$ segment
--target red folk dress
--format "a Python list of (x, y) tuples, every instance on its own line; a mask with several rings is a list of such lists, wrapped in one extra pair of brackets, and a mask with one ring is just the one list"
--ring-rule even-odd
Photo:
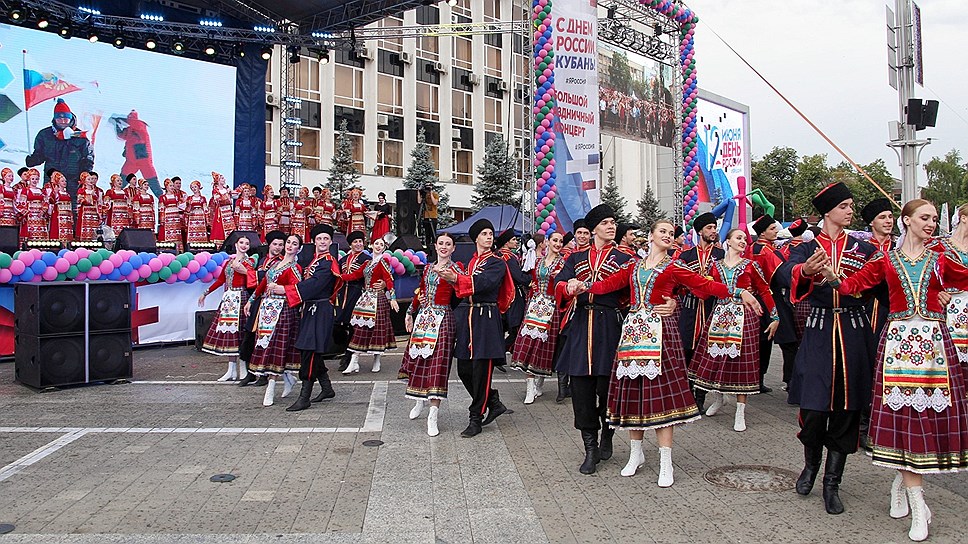
[(134, 218), (138, 228), (156, 230), (156, 222), (154, 201), (154, 197), (150, 194), (146, 194), (142, 192), (136, 196), (132, 203), (134, 214)]
[(274, 283), (285, 286), (298, 284), (302, 277), (302, 269), (295, 261), (285, 264), (280, 261), (268, 269), (265, 276), (259, 283), (252, 296), (256, 298), (261, 297), (255, 320), (255, 343), (248, 367), (257, 375), (270, 374), (278, 375), (286, 372), (297, 373), (300, 367), (300, 352), (294, 347), (299, 327), (299, 317), (297, 309), (290, 306), (285, 295), (271, 294), (266, 293), (267, 283)]
[(276, 199), (278, 219), (278, 229), (287, 234), (287, 235), (291, 233), (294, 202), (291, 197), (280, 197)]
[(131, 221), (132, 215), (127, 193), (122, 189), (110, 189), (104, 193), (102, 203), (107, 219), (106, 223), (118, 234), (123, 229), (132, 226)]
[(911, 259), (898, 249), (885, 253), (878, 253), (857, 272), (839, 283), (836, 290), (843, 295), (859, 293), (886, 281), (890, 295), (889, 315), (880, 342), (875, 373), (869, 435), (873, 464), (923, 474), (965, 471), (968, 467), (968, 401), (965, 383), (965, 365), (960, 363), (946, 323), (945, 311), (937, 296), (946, 286), (968, 291), (968, 269), (948, 254), (926, 249), (917, 259)]
[(307, 199), (296, 199), (293, 204), (291, 220), (290, 234), (298, 234), (304, 243), (308, 243), (312, 241), (308, 240), (309, 232), (309, 214), (311, 210), (310, 201)]
[(97, 230), (100, 226), (102, 222), (101, 217), (101, 208), (102, 190), (96, 187), (90, 188), (82, 186), (78, 188), (77, 201), (77, 219), (76, 240), (81, 241), (93, 241), (97, 239)]
[(205, 197), (192, 195), (187, 198), (186, 203), (186, 211), (185, 215), (186, 223), (186, 240), (189, 244), (209, 241), (209, 226), (208, 222), (209, 216), (208, 202)]
[(247, 273), (238, 273), (230, 264), (236, 257), (224, 261), (221, 274), (205, 291), (206, 295), (225, 285), (218, 311), (218, 316), (212, 323), (203, 343), (202, 351), (212, 354), (233, 357), (237, 357), (239, 353), (242, 323), (242, 309), (248, 301), (247, 281), (250, 272), (254, 273), (255, 269), (253, 261), (247, 258), (241, 261)]
[(19, 224), (17, 217), (17, 208), (16, 203), (17, 193), (13, 187), (3, 186), (2, 191), (2, 201), (0, 201), (0, 226), (18, 226)]
[(171, 242), (175, 242), (178, 253), (183, 252), (184, 222), (184, 216), (185, 204), (178, 194), (174, 194), (166, 192), (159, 199), (159, 241)]
[(49, 210), (49, 199), (40, 188), (28, 187), (18, 194), (18, 211), (21, 217), (20, 240), (42, 240), (47, 239), (49, 232), (48, 226)]
[[(729, 394), (753, 395), (760, 392), (759, 379), (759, 343), (762, 332), (760, 328), (760, 317), (744, 305), (741, 300), (731, 296), (717, 301), (708, 321), (708, 328), (701, 336), (689, 369), (689, 376), (697, 388)], [(725, 284), (731, 293), (743, 288), (760, 298), (766, 307), (764, 311), (774, 319), (779, 319), (772, 294), (758, 266), (748, 259), (742, 259), (737, 265), (729, 266), (722, 260), (716, 261), (710, 270), (711, 279)]]
[[(413, 317), (413, 329), (403, 358), (400, 373), (408, 378), (406, 397), (415, 400), (442, 399), (447, 398), (449, 377), (454, 343), (454, 328), (455, 324), (451, 303), (454, 297), (454, 287), (441, 279), (432, 265), (427, 265), (421, 278), (418, 290), (408, 311)], [(450, 268), (457, 269), (457, 265), (452, 263)]]
[(336, 211), (336, 207), (330, 200), (323, 198), (313, 199), (313, 209), (314, 219), (316, 224), (326, 224), (334, 227), (335, 222), (334, 218)]
[(210, 204), (212, 215), (212, 227), (210, 240), (219, 244), (225, 240), (230, 233), (237, 229), (233, 212), (231, 192), (225, 187), (213, 187), (213, 192)]
[(561, 317), (555, 303), (555, 278), (565, 264), (560, 255), (550, 265), (546, 265), (546, 260), (542, 257), (532, 272), (532, 286), (526, 311), (513, 347), (511, 366), (539, 376), (551, 376), (553, 357), (560, 325)]
[(75, 224), (72, 200), (71, 195), (66, 191), (57, 190), (51, 194), (50, 198), (51, 212), (51, 216), (49, 238), (53, 240), (68, 241), (74, 241)]
[[(388, 253), (377, 256), (355, 272), (341, 278), (346, 283), (363, 278), (365, 287), (352, 313), (350, 323), (353, 327), (352, 339), (348, 347), (349, 351), (355, 352), (377, 354), (396, 347), (390, 315), (389, 300), (395, 300), (394, 284), (392, 271), (386, 259)], [(381, 280), (385, 282), (385, 289), (375, 289), (374, 284)]]
[(636, 430), (654, 429), (693, 421), (699, 418), (699, 413), (687, 379), (684, 353), (676, 319), (672, 316), (662, 317), (655, 313), (654, 306), (665, 303), (664, 297), (672, 297), (676, 287), (685, 286), (702, 299), (711, 296), (726, 298), (730, 296), (727, 286), (696, 274), (667, 255), (661, 262), (652, 268), (646, 268), (647, 259), (627, 261), (621, 269), (607, 278), (594, 283), (588, 291), (593, 294), (609, 293), (619, 289), (624, 283), (631, 286), (631, 309), (624, 321), (609, 384), (607, 419), (610, 426)]
[(250, 198), (240, 198), (236, 201), (234, 214), (235, 220), (235, 225), (237, 230), (246, 231), (255, 231), (258, 222), (259, 210), (261, 203), (258, 199)]
[(357, 231), (364, 233), (364, 239), (366, 239), (365, 214), (367, 207), (360, 201), (352, 201), (348, 200), (344, 202), (341, 210), (345, 221), (344, 226), (344, 232), (347, 234)]
[(278, 230), (278, 213), (276, 199), (264, 199), (261, 206), (262, 226), (261, 235), (264, 242), (267, 234), (274, 230)]

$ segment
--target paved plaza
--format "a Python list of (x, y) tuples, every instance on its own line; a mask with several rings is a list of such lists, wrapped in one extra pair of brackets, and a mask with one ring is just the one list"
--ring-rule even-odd
[[(555, 404), (555, 381), (546, 381), (545, 394), (529, 407), (522, 404), (525, 386), (522, 373), (495, 373), (495, 384), (512, 413), (500, 417), (475, 439), (458, 437), (467, 422), (468, 397), (453, 372), (450, 399), (442, 404), (439, 437), (426, 436), (426, 415), (411, 422), (403, 383), (395, 379), (401, 350), (384, 357), (382, 372), (371, 374), (369, 357), (362, 357), (362, 373), (349, 377), (333, 373), (337, 397), (297, 413), (284, 412), (299, 391), (286, 398), (267, 408), (261, 405), (263, 389), (213, 381), (225, 371), (223, 360), (182, 346), (135, 350), (133, 383), (81, 387), (38, 393), (14, 382), (14, 364), (0, 362), (0, 522), (16, 526), (0, 543), (89, 543), (412, 542), (416, 543), (513, 542), (517, 543), (622, 542), (738, 543), (743, 542), (907, 542), (909, 519), (893, 520), (887, 515), (891, 471), (873, 467), (864, 455), (850, 456), (841, 493), (848, 512), (837, 517), (824, 514), (819, 482), (810, 498), (799, 497), (791, 486), (802, 465), (802, 451), (796, 439), (796, 412), (780, 390), (778, 354), (767, 381), (776, 392), (752, 397), (747, 412), (748, 432), (732, 431), (732, 402), (719, 415), (677, 428), (673, 456), (676, 484), (668, 489), (657, 488), (658, 454), (653, 433), (645, 434), (646, 463), (632, 479), (618, 475), (628, 458), (628, 434), (616, 434), (615, 456), (590, 477), (576, 471), (583, 457), (580, 434), (572, 428), (571, 401)], [(925, 496), (934, 516), (929, 543), (963, 542), (968, 528), (968, 475), (927, 477)], [(216, 483), (209, 479), (216, 474), (234, 474), (232, 482)]]

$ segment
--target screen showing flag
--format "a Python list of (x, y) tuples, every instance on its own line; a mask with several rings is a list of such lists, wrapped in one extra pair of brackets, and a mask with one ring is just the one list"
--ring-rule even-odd
[(210, 194), (212, 171), (222, 172), (233, 183), (235, 68), (129, 48), (119, 50), (107, 43), (93, 43), (77, 38), (65, 40), (56, 34), (0, 24), (0, 165), (16, 170), (24, 165), (41, 131), (53, 132), (52, 123), (56, 105), (61, 112), (66, 107), (77, 121), (71, 134), (58, 133), (55, 139), (88, 138), (94, 147), (94, 168), (100, 175), (100, 186), (106, 190), (111, 173), (133, 172), (146, 180), (154, 172), (160, 180), (180, 175), (185, 189), (193, 178), (202, 181), (205, 195)]

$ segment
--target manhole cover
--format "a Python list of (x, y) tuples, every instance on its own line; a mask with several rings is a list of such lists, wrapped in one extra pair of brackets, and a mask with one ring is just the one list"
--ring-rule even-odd
[(362, 442), (362, 445), (368, 447), (376, 447), (384, 444), (384, 442), (379, 440), (367, 440)]
[(231, 474), (216, 474), (210, 478), (210, 481), (220, 483), (230, 482), (237, 478), (236, 476)]
[(791, 471), (774, 467), (761, 465), (738, 465), (712, 469), (704, 474), (704, 479), (708, 482), (717, 486), (747, 492), (778, 492), (793, 489), (798, 475)]
[(15, 526), (11, 524), (0, 524), (0, 534), (6, 534), (12, 532), (15, 528)]

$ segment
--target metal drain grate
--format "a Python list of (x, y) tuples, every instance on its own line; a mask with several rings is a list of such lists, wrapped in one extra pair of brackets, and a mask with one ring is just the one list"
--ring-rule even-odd
[(720, 487), (746, 492), (779, 492), (793, 489), (798, 475), (789, 470), (763, 465), (736, 465), (715, 468), (705, 473), (704, 478), (707, 482)]

